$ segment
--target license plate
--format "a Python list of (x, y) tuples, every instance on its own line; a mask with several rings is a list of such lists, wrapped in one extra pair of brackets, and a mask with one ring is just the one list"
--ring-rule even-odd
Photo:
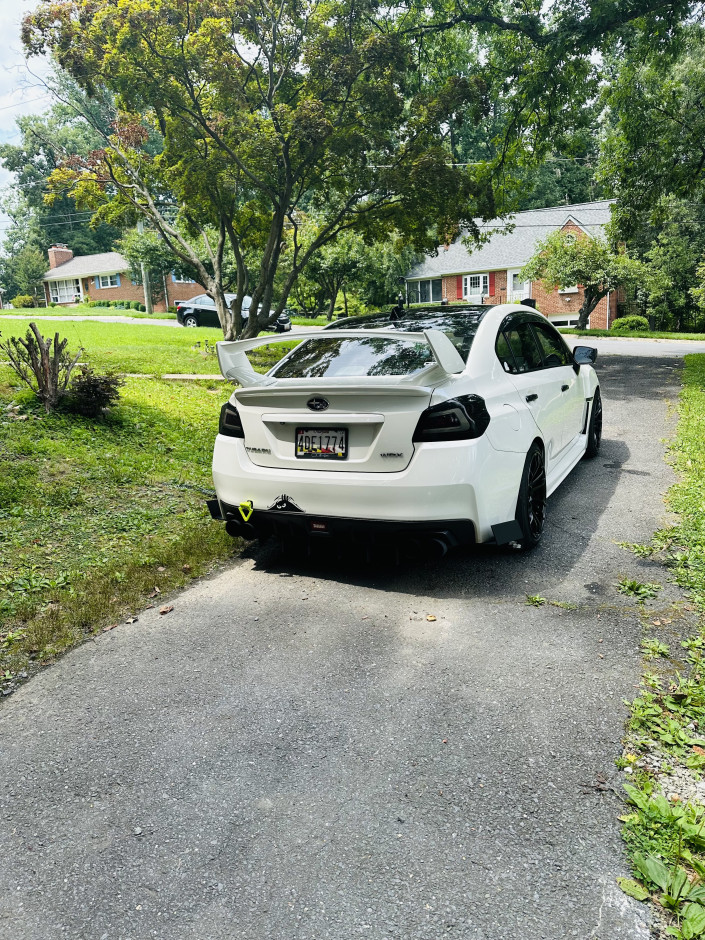
[(347, 440), (348, 432), (347, 428), (296, 428), (296, 457), (303, 459), (347, 459)]

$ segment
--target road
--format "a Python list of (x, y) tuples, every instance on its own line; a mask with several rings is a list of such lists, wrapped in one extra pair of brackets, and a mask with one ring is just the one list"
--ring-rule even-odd
[[(609, 357), (601, 362), (606, 424), (603, 448), (596, 461), (584, 461), (549, 502), (549, 529), (540, 547), (529, 556), (486, 547), (399, 568), (327, 559), (286, 563), (269, 546), (252, 546), (240, 561), (174, 597), (174, 612), (141, 611), (138, 622), (104, 633), (37, 676), (6, 701), (0, 712), (0, 936), (13, 940), (54, 940), (60, 938), (199, 940), (392, 940), (567, 940), (648, 940), (648, 909), (620, 893), (614, 878), (627, 872), (619, 832), (621, 776), (615, 767), (626, 713), (622, 700), (634, 695), (641, 671), (639, 615), (614, 588), (618, 575), (665, 582), (664, 571), (617, 546), (616, 541), (644, 542), (666, 519), (661, 496), (673, 479), (662, 456), (680, 383), (678, 360)], [(578, 607), (527, 606), (527, 593)], [(665, 583), (662, 605), (679, 596)]]
[[(113, 316), (69, 315), (60, 316), (40, 316), (41, 321), (80, 322), (84, 321), (126, 324), (142, 324), (175, 327), (181, 328), (181, 324), (175, 319), (160, 318), (152, 317), (148, 319), (144, 318), (117, 315)], [(31, 317), (31, 312), (23, 315), (11, 314), (0, 314), (0, 321), (4, 319), (27, 319)]]
[(705, 353), (705, 341), (689, 340), (653, 339), (634, 337), (594, 337), (586, 336), (582, 337), (571, 334), (565, 334), (565, 338), (571, 349), (577, 345), (588, 345), (597, 348), (599, 354), (606, 355), (636, 356), (654, 358), (672, 357), (681, 358), (685, 355), (693, 353)]

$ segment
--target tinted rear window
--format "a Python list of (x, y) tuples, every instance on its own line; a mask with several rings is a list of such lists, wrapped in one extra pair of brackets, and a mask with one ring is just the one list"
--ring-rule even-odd
[(406, 332), (420, 332), (430, 329), (442, 331), (449, 337), (463, 358), (467, 360), (473, 340), (483, 316), (490, 310), (491, 306), (469, 306), (461, 309), (445, 308), (433, 308), (429, 310), (413, 310), (404, 312), (401, 319), (392, 322), (389, 313), (377, 314), (367, 317), (348, 318), (333, 322), (326, 330), (345, 329), (394, 329)]
[(311, 378), (345, 376), (380, 376), (407, 375), (417, 373), (434, 360), (432, 352), (426, 343), (417, 343), (410, 340), (395, 340), (382, 337), (340, 338), (331, 337), (313, 339), (301, 343), (272, 373), (279, 378)]

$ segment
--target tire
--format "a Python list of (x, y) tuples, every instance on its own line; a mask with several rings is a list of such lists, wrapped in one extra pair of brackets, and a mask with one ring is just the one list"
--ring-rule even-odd
[(522, 550), (530, 550), (536, 547), (541, 539), (544, 527), (546, 511), (546, 486), (545, 459), (543, 450), (538, 443), (533, 443), (527, 454), (521, 480), (516, 513), (516, 518), (521, 528), (523, 535), (519, 545)]
[(194, 314), (189, 314), (184, 317), (183, 323), (184, 327), (191, 328), (199, 327), (198, 319)]
[(600, 389), (596, 388), (593, 399), (587, 434), (587, 445), (585, 453), (585, 458), (593, 458), (597, 456), (600, 448), (602, 433), (603, 411), (602, 406)]

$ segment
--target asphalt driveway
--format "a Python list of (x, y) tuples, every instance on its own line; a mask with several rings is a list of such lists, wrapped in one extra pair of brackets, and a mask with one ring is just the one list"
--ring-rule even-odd
[[(626, 871), (619, 833), (621, 777), (615, 768), (626, 713), (621, 700), (634, 694), (640, 670), (640, 617), (614, 589), (620, 574), (663, 582), (664, 572), (615, 544), (647, 540), (666, 518), (661, 496), (673, 478), (662, 457), (679, 388), (679, 360), (611, 357), (599, 362), (605, 403), (605, 440), (598, 460), (583, 462), (550, 501), (548, 535), (533, 555), (485, 548), (398, 568), (366, 567), (349, 558), (284, 564), (267, 545), (175, 598), (168, 616), (151, 611), (76, 650), (11, 696), (0, 711), (0, 936), (17, 940), (66, 938), (199, 940), (348, 940), (368, 938), (495, 940), (647, 940), (646, 909), (619, 892), (614, 879)], [(578, 607), (526, 606), (527, 593)], [(661, 604), (678, 595), (667, 584)]]

